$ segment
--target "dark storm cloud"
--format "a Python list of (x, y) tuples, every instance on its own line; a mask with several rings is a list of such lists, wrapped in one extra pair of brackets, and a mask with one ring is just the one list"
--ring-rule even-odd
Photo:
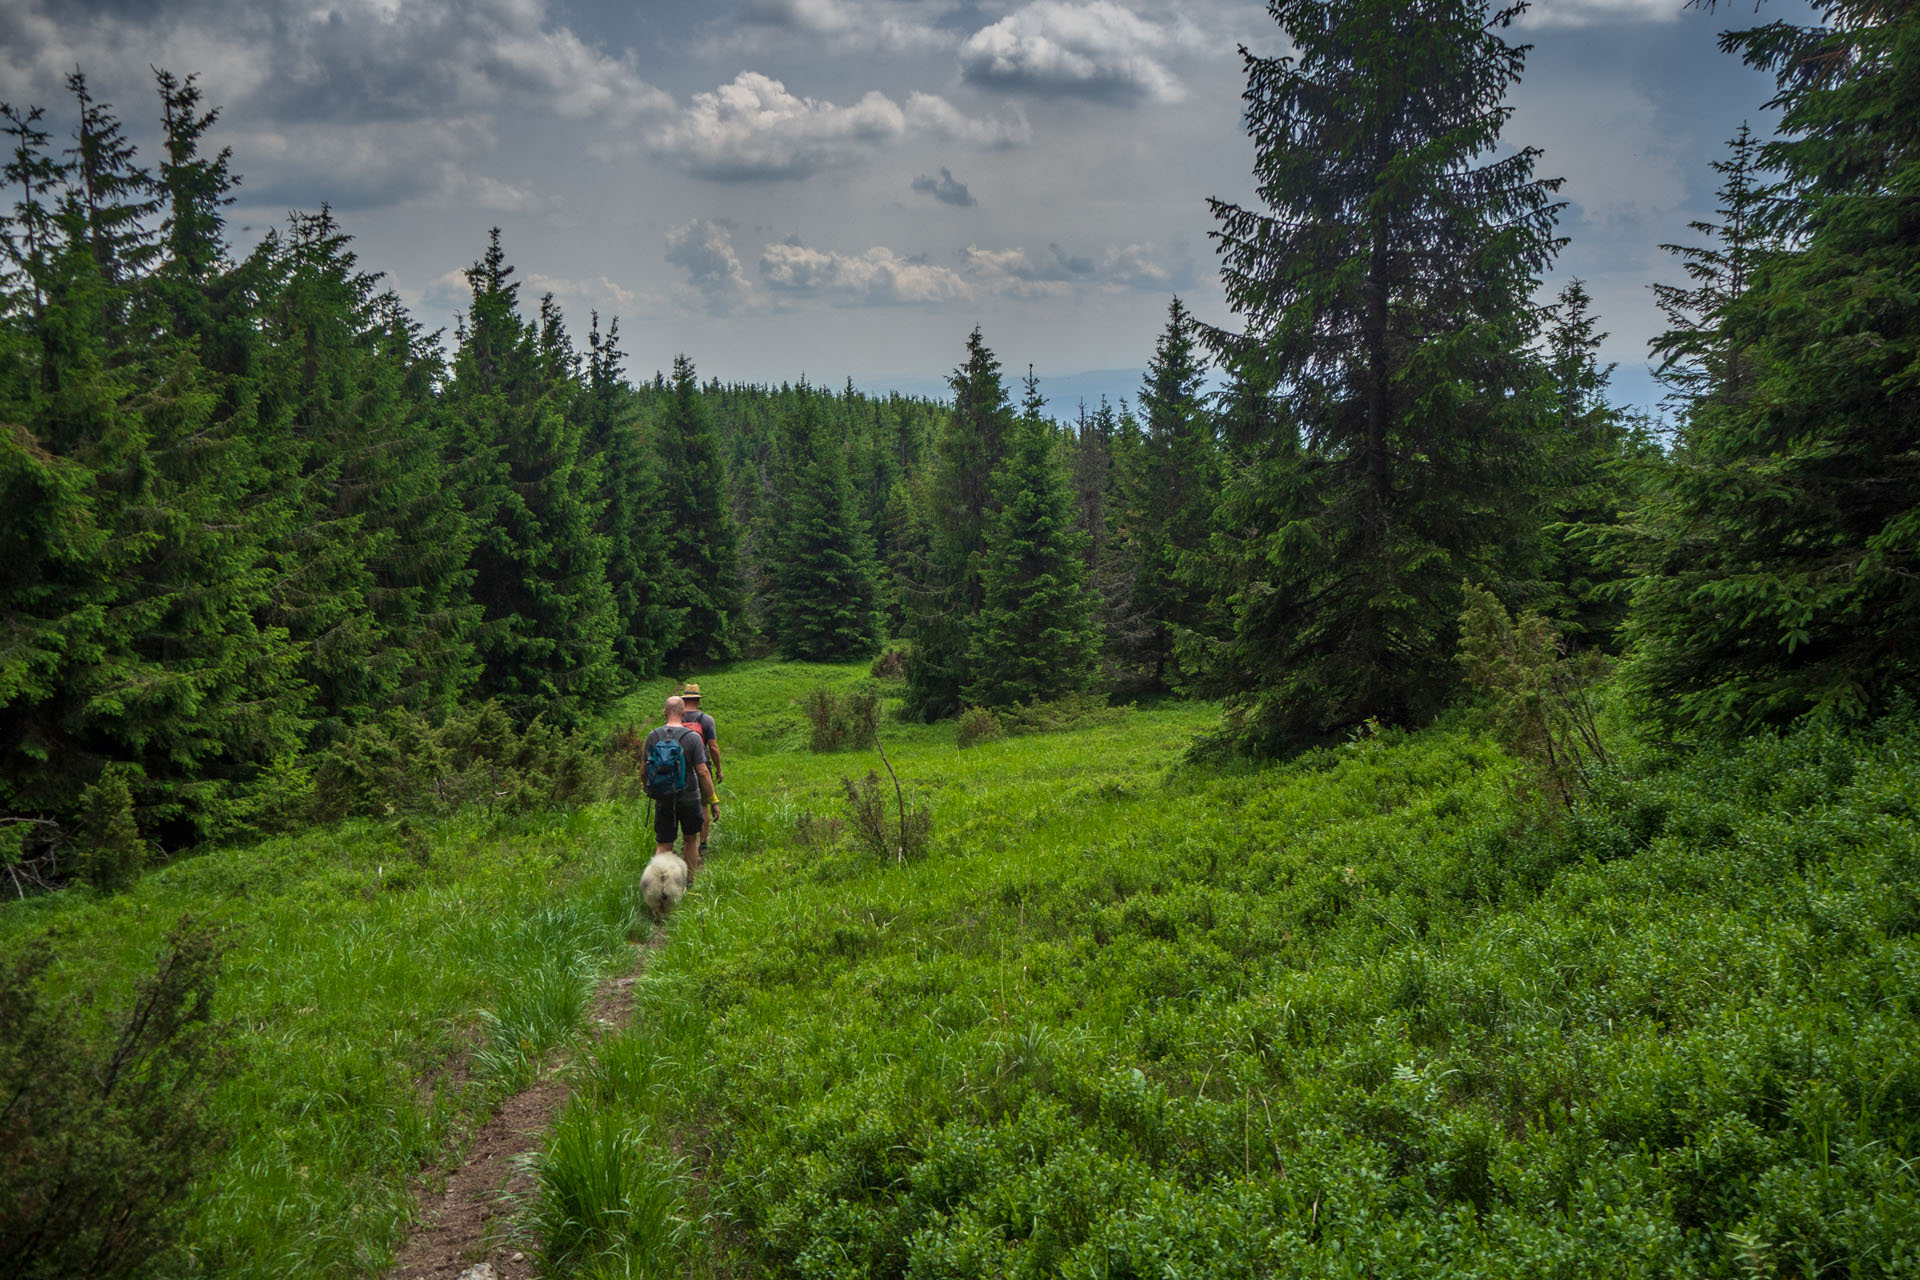
[(928, 195), (943, 203), (960, 207), (972, 207), (979, 203), (965, 184), (954, 179), (949, 169), (942, 166), (938, 179), (924, 174), (913, 179), (911, 189), (917, 193)]

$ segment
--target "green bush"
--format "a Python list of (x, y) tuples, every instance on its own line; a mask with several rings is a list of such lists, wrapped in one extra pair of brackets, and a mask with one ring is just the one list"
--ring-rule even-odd
[(880, 700), (879, 690), (871, 684), (863, 684), (843, 693), (826, 684), (816, 684), (802, 698), (802, 710), (811, 728), (810, 747), (816, 753), (873, 747), (877, 734)]
[(92, 1011), (49, 990), (50, 950), (43, 939), (20, 950), (0, 991), (0, 1208), (0, 1273), (22, 1280), (143, 1276), (178, 1246), (181, 1225), (189, 1211), (187, 1192), (229, 1136), (207, 1099), (231, 1071), (223, 1030), (210, 1015), (221, 951), (210, 931), (183, 920), (171, 933), (154, 974), (140, 982), (131, 1003), (97, 1027)]
[(907, 649), (903, 646), (888, 646), (873, 661), (869, 669), (870, 678), (880, 681), (904, 681), (907, 658)]
[(496, 702), (460, 709), (438, 726), (418, 715), (399, 710), (355, 728), (321, 754), (314, 768), (312, 818), (325, 822), (349, 816), (442, 815), (473, 806), (507, 814), (576, 803), (601, 795), (609, 786), (608, 758), (623, 766), (614, 776), (628, 779), (636, 765), (623, 761), (616, 746), (604, 752), (591, 746), (585, 734), (564, 732), (537, 717), (522, 730)]
[(1004, 733), (1000, 721), (992, 710), (984, 707), (971, 707), (964, 709), (958, 718), (956, 730), (956, 744), (958, 748), (965, 749), (983, 742), (995, 741), (1003, 737)]

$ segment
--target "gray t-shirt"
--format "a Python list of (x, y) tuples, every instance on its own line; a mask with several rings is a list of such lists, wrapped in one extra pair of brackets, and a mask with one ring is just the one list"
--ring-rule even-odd
[(687, 765), (687, 784), (679, 795), (699, 798), (700, 792), (695, 766), (708, 763), (708, 759), (702, 734), (696, 724), (666, 725), (653, 729), (644, 740), (642, 752), (643, 759), (658, 742), (671, 735), (679, 741)]

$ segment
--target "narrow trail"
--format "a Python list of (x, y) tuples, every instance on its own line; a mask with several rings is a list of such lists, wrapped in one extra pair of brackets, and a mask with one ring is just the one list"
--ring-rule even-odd
[[(532, 1182), (516, 1159), (536, 1149), (570, 1091), (558, 1075), (565, 1058), (545, 1069), (533, 1086), (504, 1100), (492, 1118), (476, 1132), (459, 1168), (432, 1171), (416, 1181), (414, 1191), (419, 1211), (411, 1236), (386, 1274), (387, 1280), (535, 1280), (536, 1260), (528, 1245), (508, 1238), (514, 1198), (530, 1190)], [(665, 944), (664, 934), (656, 928), (644, 943), (634, 944), (632, 962), (597, 987), (587, 1023), (594, 1040), (624, 1028), (632, 1015), (635, 985), (652, 952)]]

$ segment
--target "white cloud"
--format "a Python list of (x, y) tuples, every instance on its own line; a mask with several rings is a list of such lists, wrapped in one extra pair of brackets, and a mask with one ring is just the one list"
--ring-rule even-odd
[(1629, 21), (1671, 22), (1680, 19), (1687, 0), (1532, 0), (1531, 8), (1519, 18), (1518, 26), (1532, 28), (1563, 27), (1581, 27), (1603, 23)]
[(1097, 259), (1083, 254), (1072, 254), (1054, 242), (1043, 255), (1031, 255), (1023, 248), (991, 249), (970, 245), (960, 254), (966, 276), (993, 292), (1020, 298), (1059, 297), (1089, 289), (1110, 292), (1137, 290), (1159, 291), (1171, 288), (1177, 274), (1162, 263), (1150, 246), (1138, 243), (1107, 247)]
[(167, 4), (115, 4), (76, 14), (70, 0), (5, 0), (0, 5), (0, 97), (64, 104), (64, 76), (77, 66), (85, 70), (97, 97), (117, 103), (134, 134), (143, 132), (152, 97), (149, 64), (198, 75), (205, 105), (223, 108), (221, 141), (231, 141), (247, 195), (352, 206), (440, 194), (497, 210), (526, 209), (529, 198), (502, 183), (458, 181), (494, 143), (493, 125), (508, 113), (592, 121), (619, 132), (673, 107), (672, 98), (640, 77), (632, 51), (614, 55), (584, 40), (538, 0), (335, 0), (322, 8), (281, 0), (180, 0)]
[(928, 22), (901, 13), (901, 6), (886, 0), (749, 0), (742, 25), (729, 24), (710, 43), (710, 53), (770, 53), (796, 37), (812, 39), (839, 53), (877, 52), (898, 53), (925, 52), (952, 47), (957, 37)]
[(978, 146), (1002, 149), (1023, 146), (1032, 140), (1032, 130), (1024, 112), (1017, 106), (1008, 106), (996, 120), (977, 119), (966, 115), (941, 96), (914, 91), (909, 97), (904, 114), (910, 126), (940, 139)]
[(1157, 56), (1180, 38), (1166, 26), (1147, 20), (1113, 0), (1070, 3), (1065, 0), (1035, 0), (969, 37), (960, 47), (960, 65), (966, 81), (985, 87), (1128, 102), (1174, 102), (1186, 97), (1186, 89)]
[(886, 247), (876, 246), (857, 256), (814, 250), (794, 243), (774, 243), (763, 248), (758, 268), (771, 289), (789, 297), (809, 297), (856, 305), (936, 303), (969, 299), (973, 288), (953, 270), (913, 259), (903, 259)]
[(721, 223), (706, 219), (696, 219), (669, 232), (666, 238), (665, 261), (687, 272), (689, 290), (710, 310), (720, 314), (728, 313), (751, 293), (751, 285), (734, 250), (728, 228)]
[(850, 106), (792, 94), (781, 81), (747, 70), (714, 91), (697, 93), (677, 118), (653, 131), (648, 141), (656, 154), (680, 164), (691, 175), (717, 181), (795, 180), (859, 163), (878, 150), (915, 132), (988, 146), (1016, 146), (1031, 135), (1023, 115), (995, 122), (973, 120), (936, 96), (914, 93), (904, 108), (880, 92), (870, 92)]

